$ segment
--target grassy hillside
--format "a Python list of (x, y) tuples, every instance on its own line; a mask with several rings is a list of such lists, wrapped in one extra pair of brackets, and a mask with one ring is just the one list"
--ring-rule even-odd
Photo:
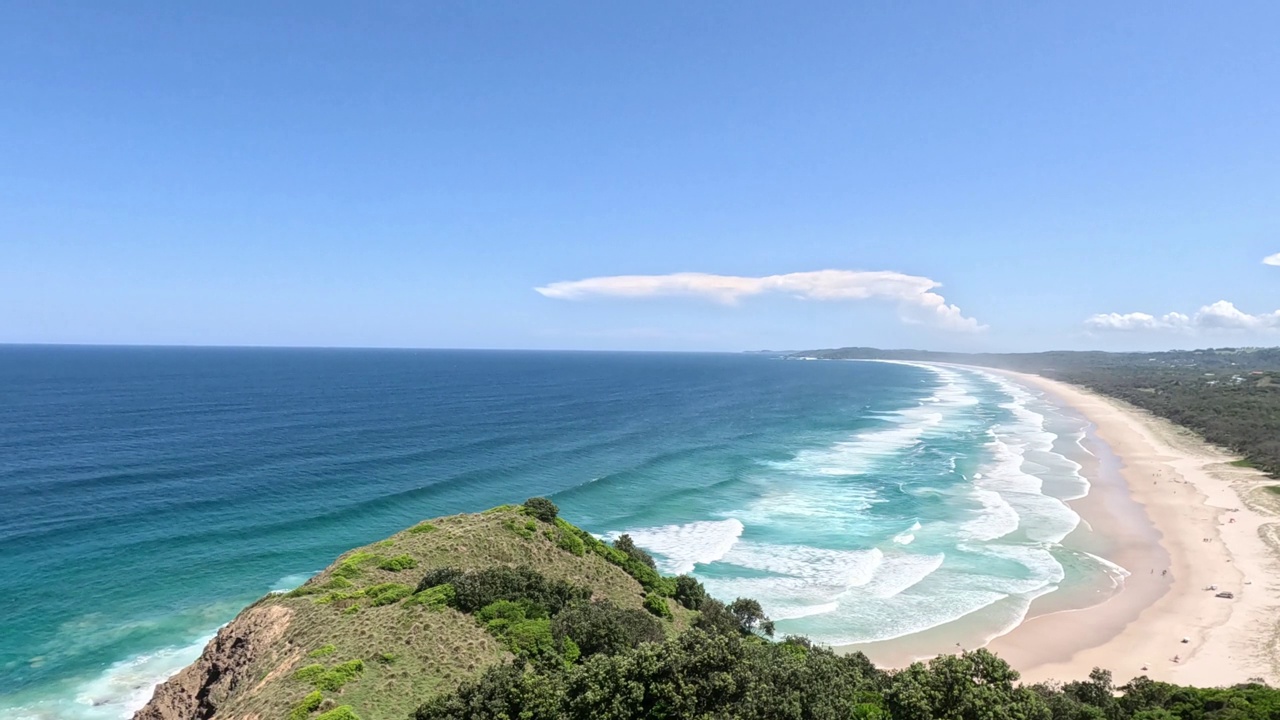
[[(622, 567), (629, 558), (562, 520), (549, 523), (534, 518), (519, 506), (503, 506), (480, 514), (458, 515), (425, 522), (382, 541), (347, 552), (331, 566), (292, 593), (267, 596), (250, 608), (259, 615), (267, 608), (278, 625), (267, 648), (251, 657), (245, 676), (255, 680), (214, 701), (218, 718), (313, 718), (344, 705), (362, 720), (404, 720), (428, 696), (453, 688), (490, 665), (515, 657), (505, 642), (475, 617), (415, 591), (428, 570), (448, 567), (463, 571), (499, 567), (530, 567), (549, 580), (560, 580), (589, 591), (592, 600), (607, 600), (621, 608), (643, 610), (647, 596), (658, 597)], [(660, 600), (672, 617), (661, 620), (669, 635), (687, 625), (691, 612), (664, 596)]]

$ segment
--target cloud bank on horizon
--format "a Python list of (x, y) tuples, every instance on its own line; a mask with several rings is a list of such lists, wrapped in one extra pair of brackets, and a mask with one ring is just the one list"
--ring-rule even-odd
[(1143, 312), (1094, 314), (1084, 322), (1090, 329), (1106, 331), (1171, 331), (1192, 332), (1202, 330), (1280, 330), (1280, 309), (1271, 313), (1251, 314), (1241, 311), (1228, 301), (1222, 300), (1202, 307), (1193, 314), (1189, 315), (1177, 312), (1171, 312), (1157, 317)]
[(774, 293), (789, 295), (798, 299), (824, 301), (885, 300), (898, 303), (900, 319), (909, 323), (927, 324), (955, 332), (978, 332), (987, 328), (933, 291), (942, 284), (929, 278), (888, 271), (822, 270), (756, 277), (750, 277), (688, 272), (659, 275), (627, 275), (594, 277), (581, 280), (556, 282), (533, 289), (545, 297), (563, 300), (581, 300), (598, 297), (645, 298), (665, 296), (686, 296), (706, 298), (723, 304), (733, 305), (745, 297)]
[(1264, 257), (1262, 261), (1265, 265), (1275, 266), (1280, 266), (1280, 252)]

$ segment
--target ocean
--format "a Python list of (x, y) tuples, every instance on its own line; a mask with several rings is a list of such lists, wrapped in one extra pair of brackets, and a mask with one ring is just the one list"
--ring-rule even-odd
[(785, 360), (764, 355), (299, 349), (8, 347), (0, 355), (0, 717), (80, 720), (129, 717), (160, 680), (194, 659), (215, 630), (262, 593), (295, 587), (351, 547), (374, 541), (425, 518), (550, 495), (570, 520), (606, 538), (627, 531), (670, 572), (693, 572), (717, 598), (758, 598), (783, 634), (802, 634), (832, 646), (881, 641), (961, 625), (985, 639), (1014, 628), (1037, 597), (1076, 585), (1119, 587), (1124, 571), (1063, 541), (1081, 521), (1065, 502), (1085, 495), (1086, 423), (1031, 391), (979, 370), (894, 363)]

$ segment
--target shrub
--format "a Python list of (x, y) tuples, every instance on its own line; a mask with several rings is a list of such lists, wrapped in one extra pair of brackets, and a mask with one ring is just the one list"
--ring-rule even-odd
[(338, 567), (333, 571), (332, 575), (341, 578), (350, 579), (358, 576), (362, 565), (378, 560), (378, 556), (371, 553), (361, 551), (353, 554), (340, 562)]
[[(470, 720), (508, 718), (547, 720), (555, 718), (863, 718), (886, 718), (881, 691), (887, 680), (860, 655), (842, 657), (817, 649), (801, 658), (788, 655), (777, 644), (754, 641), (739, 634), (709, 636), (695, 629), (660, 643), (644, 644), (615, 655), (597, 655), (571, 667), (502, 665), (492, 667), (478, 678), (464, 681), (454, 692), (435, 696), (415, 712), (416, 720)], [(1049, 720), (1033, 707), (1014, 708), (1007, 705), (1003, 687), (990, 695), (993, 707), (962, 714), (949, 712), (946, 703), (951, 696), (941, 691), (926, 698), (928, 713), (894, 715), (897, 720), (948, 718), (955, 720), (989, 718)], [(957, 684), (972, 683), (966, 676), (956, 678)]]
[(317, 664), (313, 664), (304, 667), (294, 672), (293, 678), (302, 682), (313, 683), (326, 673), (326, 669), (323, 665)]
[(664, 639), (665, 633), (660, 622), (644, 611), (619, 607), (608, 601), (573, 603), (552, 618), (552, 633), (558, 639), (571, 639), (580, 650), (584, 658), (597, 654), (615, 654), (647, 642), (657, 642)]
[(419, 583), (416, 589), (419, 592), (441, 585), (452, 583), (457, 579), (463, 576), (464, 572), (455, 568), (445, 567), (431, 569)]
[(402, 554), (382, 561), (378, 566), (381, 569), (394, 572), (415, 568), (418, 564), (416, 559), (407, 554)]
[(429, 522), (424, 521), (414, 526), (408, 530), (409, 533), (414, 534), (418, 534), (434, 532), (438, 529), (436, 526)]
[(330, 604), (336, 601), (353, 599), (361, 596), (361, 591), (355, 591), (343, 590), (330, 592), (323, 596), (315, 599), (314, 603), (321, 604)]
[(399, 654), (395, 653), (380, 653), (376, 656), (376, 660), (380, 663), (386, 665), (394, 664), (399, 658)]
[(675, 586), (674, 599), (683, 606), (691, 610), (699, 610), (702, 604), (708, 596), (704, 586), (690, 575), (680, 575), (675, 580)]
[(527, 499), (523, 506), (527, 513), (540, 520), (547, 523), (554, 523), (558, 513), (558, 508), (550, 499), (539, 497)]
[(624, 567), (630, 558), (624, 553), (611, 546), (596, 539), (592, 538), (596, 542), (588, 544), (591, 550), (604, 558), (611, 563), (620, 567)]
[(360, 611), (361, 607), (359, 604), (352, 604), (343, 610), (343, 615), (352, 615), (356, 614)]
[(410, 586), (398, 583), (384, 583), (364, 589), (364, 596), (370, 598), (374, 607), (389, 605), (410, 596), (415, 591)]
[(464, 612), (473, 613), (498, 600), (528, 600), (544, 608), (553, 615), (571, 601), (587, 599), (591, 594), (589, 589), (575, 586), (561, 580), (548, 580), (539, 573), (528, 567), (513, 568), (496, 567), (465, 573), (452, 582), (456, 594), (450, 605)]
[(561, 530), (556, 540), (556, 545), (560, 548), (577, 556), (583, 556), (585, 553), (585, 546), (583, 542), (575, 533), (567, 532)]
[(343, 705), (328, 711), (317, 717), (316, 720), (360, 720), (359, 716), (355, 713), (352, 707), (348, 705)]
[(484, 622), (488, 630), (503, 641), (504, 645), (515, 655), (530, 659), (560, 655), (566, 662), (571, 662), (579, 656), (580, 652), (577, 646), (571, 642), (567, 643), (553, 636), (546, 609), (527, 600), (514, 601), (499, 600), (481, 609), (476, 616), (479, 621)]
[(323, 700), (323, 696), (321, 692), (317, 690), (310, 693), (292, 709), (289, 715), (289, 720), (306, 720), (312, 712), (319, 708)]
[(339, 690), (348, 682), (358, 677), (364, 670), (363, 660), (355, 659), (341, 664), (327, 671), (315, 680), (316, 687), (320, 690), (332, 692)]
[(625, 536), (628, 540), (622, 541), (624, 545), (628, 543), (639, 553), (634, 557), (619, 549), (603, 542), (588, 533), (574, 527), (578, 536), (583, 542), (585, 548), (599, 555), (611, 563), (621, 568), (640, 583), (646, 589), (667, 597), (674, 596), (676, 589), (676, 579), (666, 578), (660, 575), (655, 568), (650, 566), (653, 561), (652, 557), (635, 547), (629, 536)]
[(308, 657), (316, 658), (330, 655), (334, 653), (337, 647), (334, 644), (330, 643), (322, 646), (308, 653)]
[(519, 621), (505, 626), (499, 635), (512, 653), (522, 657), (533, 658), (556, 653), (556, 644), (552, 634), (550, 620), (544, 618)]
[(652, 569), (656, 571), (656, 561), (647, 552), (635, 545), (631, 537), (627, 534), (622, 534), (613, 543), (615, 548)]
[(665, 618), (670, 618), (672, 614), (665, 598), (654, 593), (648, 593), (645, 598), (643, 604), (645, 609), (652, 614), (658, 617)]
[(449, 605), (453, 602), (455, 594), (453, 585), (447, 584), (438, 585), (416, 593), (406, 601), (406, 605), (423, 605), (433, 609), (438, 609)]
[(513, 601), (505, 600), (499, 600), (483, 608), (475, 614), (478, 620), (488, 623), (499, 620), (504, 620), (512, 622), (528, 619), (537, 619), (546, 618), (548, 614), (546, 609), (528, 600)]
[(709, 634), (716, 635), (737, 635), (741, 633), (741, 627), (737, 618), (730, 612), (724, 604), (713, 598), (707, 598), (702, 604), (698, 617), (694, 621), (693, 626)]
[(754, 599), (744, 598), (738, 598), (726, 608), (737, 620), (742, 631), (747, 633), (759, 631), (770, 637), (774, 635), (774, 626), (772, 621), (766, 616), (760, 603)]
[(533, 537), (537, 529), (537, 524), (533, 519), (528, 520), (523, 523), (519, 523), (514, 519), (507, 519), (502, 525), (523, 539), (529, 539)]

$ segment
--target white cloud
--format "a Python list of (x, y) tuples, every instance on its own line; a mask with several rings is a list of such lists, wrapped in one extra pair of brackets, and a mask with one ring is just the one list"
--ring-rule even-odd
[(734, 304), (745, 297), (770, 293), (787, 294), (797, 298), (825, 301), (880, 299), (898, 302), (903, 321), (930, 324), (950, 330), (970, 332), (986, 329), (974, 319), (964, 316), (960, 309), (932, 291), (941, 284), (929, 278), (888, 271), (821, 270), (760, 277), (749, 277), (694, 273), (678, 273), (663, 275), (606, 276), (574, 281), (555, 282), (535, 290), (546, 297), (567, 300), (578, 300), (602, 296), (632, 298), (664, 296), (692, 296), (706, 298), (726, 304)]
[(1096, 314), (1086, 319), (1085, 323), (1090, 329), (1112, 331), (1179, 331), (1192, 332), (1200, 330), (1259, 330), (1280, 329), (1280, 310), (1270, 313), (1254, 315), (1241, 311), (1230, 302), (1223, 300), (1202, 307), (1192, 315), (1173, 312), (1158, 317), (1139, 312), (1122, 314), (1116, 313)]
[(1280, 266), (1280, 253), (1276, 253), (1266, 257), (1262, 259), (1263, 264), (1274, 266)]

